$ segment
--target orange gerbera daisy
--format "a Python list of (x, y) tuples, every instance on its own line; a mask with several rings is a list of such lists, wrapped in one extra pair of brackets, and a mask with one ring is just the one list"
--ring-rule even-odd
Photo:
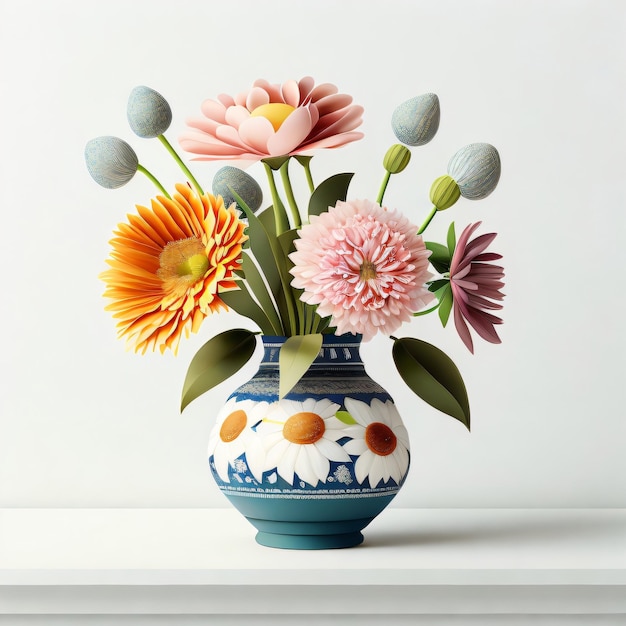
[(128, 215), (128, 223), (120, 223), (110, 242), (113, 248), (107, 263), (111, 267), (99, 276), (107, 285), (104, 296), (112, 300), (106, 309), (114, 312), (120, 337), (126, 337), (129, 347), (134, 344), (136, 352), (159, 349), (162, 353), (169, 347), (176, 354), (181, 336), (196, 332), (207, 314), (228, 308), (219, 296), (219, 292), (236, 288), (235, 271), (240, 268), (242, 245), (248, 238), (244, 233), (245, 226), (234, 203), (227, 209), (221, 196), (197, 195), (188, 185), (178, 184), (172, 199), (159, 196), (151, 201), (151, 209), (137, 205), (138, 214)]

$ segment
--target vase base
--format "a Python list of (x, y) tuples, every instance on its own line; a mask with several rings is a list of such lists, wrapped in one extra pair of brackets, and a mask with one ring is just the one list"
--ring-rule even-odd
[(370, 523), (389, 503), (396, 493), (371, 494), (359, 497), (346, 497), (342, 494), (335, 498), (315, 497), (303, 498), (257, 497), (225, 492), (226, 496), (237, 509), (258, 531), (256, 538), (257, 543), (269, 547), (289, 549), (317, 550), (354, 547), (364, 542), (362, 532)]
[(309, 521), (293, 520), (289, 521), (262, 519), (247, 517), (248, 521), (257, 529), (256, 541), (261, 545), (275, 548), (313, 550), (345, 548), (356, 546), (363, 542), (362, 530), (372, 521), (372, 516), (365, 518), (342, 520), (317, 520)]
[(353, 547), (362, 543), (364, 539), (362, 533), (358, 531), (344, 534), (322, 535), (299, 535), (281, 534), (259, 531), (256, 536), (256, 542), (263, 546), (275, 548), (301, 550), (313, 550), (336, 549)]

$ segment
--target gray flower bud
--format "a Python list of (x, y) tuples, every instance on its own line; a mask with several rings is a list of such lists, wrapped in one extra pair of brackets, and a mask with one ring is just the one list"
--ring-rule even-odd
[(132, 147), (126, 142), (114, 136), (103, 136), (90, 140), (87, 144), (85, 150), (85, 159), (88, 171), (96, 182), (107, 189), (114, 189), (122, 186), (132, 179), (138, 169), (138, 158)]
[(157, 92), (150, 88), (143, 86), (133, 88), (129, 97), (127, 108), (127, 117), (130, 127), (141, 138), (153, 138), (165, 133), (172, 121), (172, 111), (167, 101)]
[(428, 93), (413, 98), (403, 103), (396, 108), (392, 116), (392, 129), (397, 138), (401, 143), (411, 146), (421, 146), (432, 140), (438, 129), (440, 118), (440, 109), (439, 100), (436, 94)]
[(486, 143), (473, 143), (462, 148), (453, 156), (448, 165), (448, 173), (456, 182), (459, 186), (461, 195), (466, 198), (476, 200), (485, 198), (494, 190), (498, 183), (501, 171), (500, 157), (495, 147)]
[(212, 185), (213, 194), (222, 196), (226, 207), (236, 201), (235, 198), (229, 187), (241, 198), (252, 211), (256, 211), (261, 206), (263, 197), (261, 188), (255, 179), (239, 168), (231, 166), (224, 166), (215, 174)]

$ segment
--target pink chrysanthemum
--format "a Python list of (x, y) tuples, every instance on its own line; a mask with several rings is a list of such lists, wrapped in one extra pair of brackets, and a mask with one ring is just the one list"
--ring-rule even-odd
[(336, 86), (327, 83), (316, 86), (313, 78), (305, 77), (299, 81), (289, 80), (282, 85), (270, 83), (261, 79), (256, 81), (251, 89), (234, 97), (222, 94), (215, 100), (207, 99), (201, 106), (203, 117), (188, 119), (187, 124), (192, 128), (182, 134), (179, 140), (183, 150), (199, 155), (197, 160), (225, 160), (234, 159), (255, 161), (266, 157), (291, 155), (319, 148), (334, 148), (362, 138), (363, 134), (353, 130), (362, 124), (363, 107), (352, 104), (352, 96), (339, 94)]
[(451, 261), (450, 280), (453, 298), (454, 321), (457, 331), (467, 348), (473, 353), (473, 342), (466, 321), (472, 326), (479, 336), (491, 343), (502, 343), (494, 326), (503, 323), (501, 319), (487, 311), (501, 309), (502, 305), (497, 302), (503, 299), (504, 295), (500, 290), (504, 285), (501, 279), (505, 276), (503, 267), (489, 263), (503, 257), (499, 254), (485, 251), (496, 236), (496, 233), (483, 234), (470, 241), (470, 237), (482, 222), (477, 222), (466, 227), (459, 238)]
[(304, 290), (301, 300), (318, 307), (319, 316), (332, 316), (331, 324), (336, 326), (338, 334), (348, 333), (362, 334), (364, 340), (370, 339), (379, 331), (390, 334), (432, 299), (432, 294), (425, 288), (425, 283), (431, 276), (427, 269), (429, 253), (417, 232), (417, 228), (397, 211), (384, 208), (368, 200), (356, 200), (348, 202), (338, 201), (336, 206), (318, 216), (312, 216), (310, 223), (302, 228), (295, 242), (296, 250), (290, 257), (295, 266), (290, 270), (294, 277), (291, 285)]

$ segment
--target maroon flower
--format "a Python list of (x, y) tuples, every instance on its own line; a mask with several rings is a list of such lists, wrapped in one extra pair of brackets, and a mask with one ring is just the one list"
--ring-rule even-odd
[(500, 290), (503, 286), (504, 269), (500, 266), (490, 263), (503, 257), (499, 254), (484, 251), (496, 237), (496, 233), (483, 234), (470, 241), (470, 237), (482, 222), (477, 222), (466, 227), (459, 239), (452, 257), (450, 271), (450, 282), (452, 291), (455, 326), (462, 340), (469, 350), (473, 353), (473, 343), (466, 321), (485, 340), (491, 343), (502, 343), (494, 327), (503, 321), (499, 318), (488, 311), (502, 309), (502, 304), (497, 303), (505, 296)]

